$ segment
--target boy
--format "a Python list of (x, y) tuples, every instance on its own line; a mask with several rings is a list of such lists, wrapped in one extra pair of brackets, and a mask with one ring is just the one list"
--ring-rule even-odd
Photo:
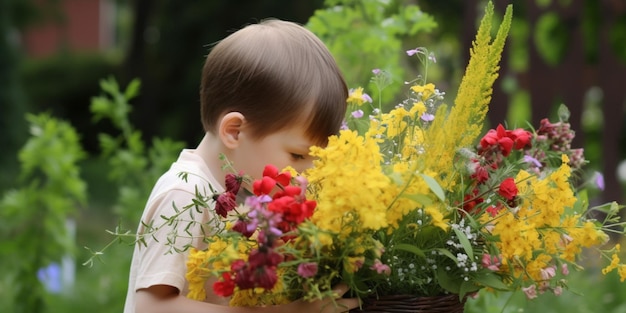
[[(180, 208), (190, 203), (195, 196), (195, 189), (209, 184), (218, 192), (223, 191), (224, 173), (219, 155), (225, 155), (236, 169), (254, 178), (260, 178), (265, 165), (272, 164), (281, 169), (289, 165), (300, 172), (313, 164), (308, 152), (311, 145), (325, 145), (328, 137), (338, 131), (346, 111), (347, 87), (333, 58), (325, 46), (314, 34), (297, 24), (278, 20), (267, 20), (257, 24), (250, 25), (230, 35), (213, 48), (203, 67), (200, 93), (201, 101), (201, 117), (205, 135), (195, 150), (183, 150), (178, 159), (156, 184), (148, 200), (142, 218), (144, 222), (159, 221), (160, 217), (175, 215), (173, 204)], [(236, 308), (227, 306), (227, 300), (213, 295), (208, 285), (207, 303), (186, 299), (186, 253), (168, 253), (170, 247), (166, 246), (171, 231), (162, 229), (154, 234), (158, 242), (146, 235), (146, 246), (136, 244), (130, 273), (129, 286), (124, 313), (138, 312), (333, 312), (346, 311), (359, 305), (356, 299), (337, 299), (338, 308), (329, 300), (311, 302), (297, 301), (284, 305), (262, 308)], [(193, 235), (192, 245), (201, 249), (207, 246), (202, 241), (203, 227), (213, 216), (213, 208), (205, 208), (201, 214), (195, 214), (190, 231)], [(189, 172), (188, 183), (178, 177), (179, 172)], [(343, 285), (336, 290), (339, 296), (347, 291)], [(146, 231), (140, 224), (138, 232)]]

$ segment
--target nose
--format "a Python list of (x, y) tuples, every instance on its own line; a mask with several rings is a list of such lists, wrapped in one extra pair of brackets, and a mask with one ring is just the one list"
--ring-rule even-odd
[(309, 159), (305, 159), (300, 162), (297, 167), (293, 167), (299, 172), (297, 173), (301, 173), (307, 169), (313, 167), (313, 160)]

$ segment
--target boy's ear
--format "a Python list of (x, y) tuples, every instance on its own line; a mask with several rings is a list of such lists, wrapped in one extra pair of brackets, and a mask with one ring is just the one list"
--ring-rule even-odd
[(219, 137), (222, 142), (227, 148), (232, 149), (236, 148), (239, 144), (239, 135), (245, 120), (244, 116), (238, 112), (229, 112), (223, 116), (220, 122), (218, 131)]

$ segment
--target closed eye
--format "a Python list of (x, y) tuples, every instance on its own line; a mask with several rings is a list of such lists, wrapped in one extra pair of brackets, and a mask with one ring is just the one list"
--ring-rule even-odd
[(291, 153), (290, 153), (292, 158), (295, 160), (304, 160), (305, 158), (305, 156), (301, 154)]

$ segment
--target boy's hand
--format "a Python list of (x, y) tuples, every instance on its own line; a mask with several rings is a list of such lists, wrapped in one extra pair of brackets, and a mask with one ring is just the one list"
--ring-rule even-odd
[(309, 312), (314, 313), (333, 313), (346, 312), (359, 307), (359, 300), (356, 298), (341, 298), (349, 289), (347, 285), (343, 284), (338, 284), (333, 290), (337, 295), (337, 299), (328, 299), (318, 300), (311, 302), (303, 300), (298, 300), (289, 304), (285, 305), (285, 309), (290, 312), (307, 313)]

